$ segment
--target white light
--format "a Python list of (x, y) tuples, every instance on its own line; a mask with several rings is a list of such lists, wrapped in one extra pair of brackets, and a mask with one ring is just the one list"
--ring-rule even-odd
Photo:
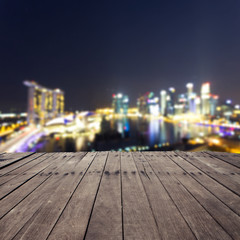
[(240, 109), (240, 105), (235, 105), (235, 109)]
[(189, 83), (185, 86), (188, 88), (193, 88), (193, 83)]
[(120, 92), (117, 96), (118, 98), (122, 98), (122, 94)]
[(160, 95), (165, 95), (166, 93), (165, 89), (164, 91), (163, 89), (160, 93), (162, 94)]
[(196, 98), (195, 101), (196, 104), (200, 104), (201, 102), (200, 98)]
[(232, 102), (232, 101), (228, 99), (226, 102), (227, 104), (231, 104)]
[(171, 87), (169, 89), (170, 92), (174, 93), (175, 92), (175, 88)]

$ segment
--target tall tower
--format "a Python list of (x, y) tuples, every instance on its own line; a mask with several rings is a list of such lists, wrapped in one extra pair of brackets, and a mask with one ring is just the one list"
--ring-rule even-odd
[(189, 83), (186, 85), (187, 91), (187, 108), (189, 112), (195, 113), (196, 111), (196, 105), (195, 103), (196, 93), (193, 92), (193, 87), (194, 87), (193, 83)]
[(210, 83), (208, 82), (206, 82), (202, 84), (201, 91), (202, 108), (202, 114), (205, 115), (209, 115), (210, 113)]
[(24, 85), (28, 87), (28, 107), (27, 112), (28, 110), (27, 120), (28, 124), (32, 124), (34, 123), (35, 107), (35, 103), (34, 99), (35, 95), (35, 89), (37, 85), (34, 81), (24, 81)]
[(166, 101), (167, 94), (165, 90), (163, 90), (160, 92), (161, 102), (161, 114), (164, 116), (166, 113), (166, 104), (167, 106)]
[(187, 89), (188, 98), (190, 98), (190, 97), (193, 92), (193, 85), (194, 87), (193, 83), (189, 83), (186, 85)]
[(52, 113), (54, 117), (57, 117), (64, 113), (64, 92), (62, 90), (58, 89), (54, 89), (52, 92), (52, 96), (50, 95), (48, 100), (48, 104), (50, 109), (52, 108)]
[(114, 113), (119, 114), (127, 115), (128, 111), (128, 107), (129, 99), (127, 95), (124, 95), (120, 93), (116, 94), (113, 94), (112, 97), (113, 98), (112, 105), (114, 112)]
[(171, 87), (168, 90), (168, 94), (167, 109), (167, 114), (173, 115), (175, 114), (175, 110), (174, 107), (176, 99), (175, 94), (175, 88)]

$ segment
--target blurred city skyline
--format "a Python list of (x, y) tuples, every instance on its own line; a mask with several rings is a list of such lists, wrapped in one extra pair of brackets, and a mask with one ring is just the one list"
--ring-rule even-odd
[(123, 93), (129, 96), (131, 106), (136, 106), (136, 99), (148, 91), (158, 95), (161, 90), (174, 87), (178, 94), (186, 92), (186, 83), (192, 82), (199, 93), (202, 82), (211, 82), (211, 89), (220, 96), (220, 101), (231, 98), (236, 105), (240, 102), (239, 93), (240, 59), (239, 50), (240, 34), (239, 30), (240, 14), (240, 2), (228, 2), (223, 0), (194, 2), (185, 0), (169, 2), (157, 1), (107, 1), (101, 2), (97, 1), (85, 2), (73, 1), (67, 3), (63, 1), (46, 1), (36, 2), (25, 0), (20, 2), (16, 1), (0, 1), (0, 25), (2, 32), (0, 40), (0, 63), (1, 67), (0, 76), (1, 82), (0, 111), (7, 112), (14, 110), (19, 112), (27, 110), (27, 91), (22, 82), (26, 80), (34, 80), (44, 86), (63, 89), (65, 93), (65, 110), (93, 110), (111, 105), (111, 98), (113, 93)]

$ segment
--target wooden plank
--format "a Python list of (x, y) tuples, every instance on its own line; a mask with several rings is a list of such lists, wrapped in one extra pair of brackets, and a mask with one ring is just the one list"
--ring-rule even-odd
[(121, 163), (122, 185), (123, 213), (123, 219), (124, 239), (145, 239), (143, 240), (152, 239), (160, 239), (158, 229), (152, 210), (148, 201), (146, 193), (143, 186), (139, 175), (132, 156), (130, 153), (121, 153)]
[[(240, 217), (221, 201), (217, 198), (215, 196), (212, 192), (210, 192), (200, 184), (193, 178), (191, 174), (185, 174), (187, 175), (179, 174), (174, 174), (174, 176), (186, 189), (204, 208), (215, 220), (216, 222), (220, 224), (223, 229), (234, 239), (237, 239), (240, 235)], [(175, 161), (171, 162), (172, 161), (166, 161), (166, 164), (175, 168), (175, 173), (182, 172), (183, 169), (176, 165)], [(172, 157), (169, 158), (173, 161)]]
[(0, 177), (7, 174), (12, 174), (12, 170), (13, 171), (18, 168), (36, 159), (45, 154), (47, 153), (36, 153), (34, 154), (29, 156), (25, 158), (20, 161), (16, 162), (15, 163), (8, 166), (2, 169), (0, 169)]
[(196, 200), (186, 189), (186, 188), (179, 183), (175, 176), (180, 175), (184, 173), (184, 171), (176, 172), (177, 165), (173, 165), (168, 162), (173, 163), (165, 154), (160, 152), (155, 153), (148, 152), (150, 153), (143, 153), (145, 157), (148, 161), (156, 175), (157, 175), (179, 210), (187, 223), (190, 227), (196, 238), (201, 239), (232, 239), (222, 228), (215, 220)]
[[(44, 204), (57, 204), (58, 199), (52, 202), (50, 200), (54, 196), (54, 192), (63, 186), (65, 187), (63, 191), (70, 194), (70, 190), (67, 189), (73, 187), (64, 185), (68, 178), (72, 176), (71, 172), (75, 172), (76, 167), (82, 159), (82, 154), (77, 153), (77, 154), (70, 153), (67, 157), (59, 157), (59, 161), (65, 161), (65, 163), (53, 174), (31, 194), (22, 201), (6, 215), (0, 220), (0, 230), (2, 239), (12, 239), (18, 233), (23, 233), (21, 232), (23, 228), (28, 226), (41, 211)], [(37, 234), (26, 239), (32, 239), (41, 238), (42, 233)], [(36, 224), (35, 228), (37, 229), (42, 225)], [(76, 175), (80, 176), (78, 171)]]
[(25, 158), (25, 157), (35, 154), (32, 152), (27, 152), (25, 153), (7, 153), (3, 155), (0, 155), (0, 169), (1, 169), (17, 162), (18, 161), (19, 161)]
[(213, 168), (214, 170), (223, 174), (224, 173), (228, 175), (234, 175), (230, 177), (232, 178), (231, 179), (236, 177), (238, 182), (240, 179), (240, 170), (239, 168), (217, 158), (208, 154), (203, 152), (196, 154), (188, 152), (187, 154), (197, 158), (199, 160), (204, 163), (208, 166)]
[[(14, 178), (21, 174), (22, 174), (38, 164), (44, 161), (50, 157), (53, 153), (42, 155), (44, 154), (36, 154), (38, 153), (34, 154), (35, 158), (33, 158), (30, 160), (28, 159), (26, 163), (21, 165), (20, 167), (14, 168), (11, 172), (7, 172), (6, 174), (0, 176), (0, 186)], [(10, 167), (11, 167), (16, 164), (10, 165)], [(25, 159), (21, 161), (20, 162), (21, 162), (25, 160), (27, 159)], [(3, 168), (5, 169), (1, 169), (3, 170), (7, 169), (5, 168)], [(15, 163), (18, 164), (16, 163), (20, 163), (19, 162)], [(1, 170), (0, 171), (1, 173)]]
[(211, 192), (220, 200), (230, 208), (237, 214), (240, 215), (240, 203), (239, 205), (240, 200), (239, 196), (235, 194), (231, 191), (200, 170), (178, 155), (174, 152), (168, 152), (167, 155), (180, 167), (194, 178), (195, 180), (209, 191)]
[[(33, 166), (28, 169), (27, 168), (27, 166), (29, 165), (24, 165), (25, 171), (26, 169), (28, 170), (15, 176), (8, 181), (4, 183), (0, 186), (0, 200), (7, 196), (10, 193), (20, 187), (27, 182), (37, 175), (39, 173), (50, 165), (53, 164), (52, 160), (55, 159), (54, 156), (55, 155), (50, 153), (44, 157), (48, 156), (50, 157), (48, 157), (34, 166)], [(53, 155), (53, 158), (51, 158), (51, 155)], [(58, 156), (57, 154), (56, 157)]]
[(216, 155), (224, 157), (232, 157), (238, 161), (240, 160), (240, 154), (238, 153), (221, 152), (213, 151), (203, 151), (207, 153)]
[(200, 153), (196, 153), (199, 155), (194, 155), (194, 156), (188, 153), (178, 151), (177, 154), (182, 157), (187, 161), (202, 171), (210, 177), (212, 178), (239, 196), (240, 196), (240, 185), (239, 185), (237, 180), (234, 179), (225, 173), (220, 173), (222, 172), (215, 171), (215, 169), (209, 166), (198, 159), (198, 157), (201, 157)]
[(226, 162), (219, 160), (219, 159), (202, 152), (203, 153), (198, 153), (198, 156), (194, 156), (197, 154), (192, 153), (188, 153), (188, 155), (195, 157), (202, 162), (207, 165), (207, 166), (212, 168), (212, 171), (216, 172), (214, 173), (219, 173), (223, 175), (231, 176), (229, 179), (237, 184), (240, 182), (240, 169)]
[(120, 152), (109, 152), (108, 158), (97, 196), (90, 222), (87, 231), (85, 239), (96, 239), (100, 240), (111, 239), (113, 240), (122, 239), (122, 218), (121, 195), (121, 188), (120, 165)]
[(98, 152), (92, 164), (75, 191), (67, 205), (62, 213), (48, 237), (49, 240), (54, 239), (58, 240), (61, 239), (70, 239), (72, 240), (77, 239), (79, 240), (84, 238), (89, 222), (94, 204), (101, 180), (103, 173), (108, 153), (106, 152)]
[(195, 239), (194, 235), (174, 203), (171, 198), (166, 191), (151, 167), (144, 157), (140, 152), (134, 152), (133, 155), (137, 168), (145, 190), (158, 226), (159, 232), (161, 239), (170, 239), (174, 240), (185, 239)]
[[(15, 207), (30, 194), (35, 190), (43, 183), (55, 173), (56, 174), (58, 170), (62, 165), (66, 163), (66, 161), (58, 161), (61, 160), (60, 154), (54, 154), (54, 156), (51, 155), (51, 160), (52, 164), (48, 165), (48, 167), (41, 171), (33, 178), (29, 181), (24, 184), (19, 188), (12, 192), (3, 199), (1, 201), (0, 215), (0, 219)], [(61, 156), (66, 156), (65, 160), (72, 157), (73, 156), (68, 153)]]
[(224, 154), (213, 152), (206, 151), (205, 153), (211, 156), (213, 156), (223, 161), (233, 165), (234, 166), (240, 168), (240, 157), (236, 157), (235, 154)]

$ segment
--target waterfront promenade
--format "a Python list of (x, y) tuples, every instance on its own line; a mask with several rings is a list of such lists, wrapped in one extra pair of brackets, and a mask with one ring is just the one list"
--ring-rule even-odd
[(228, 153), (210, 152), (177, 152), (98, 152), (32, 153), (0, 153), (0, 229), (1, 239), (96, 239), (142, 239), (146, 240), (159, 239), (240, 239), (240, 155)]

